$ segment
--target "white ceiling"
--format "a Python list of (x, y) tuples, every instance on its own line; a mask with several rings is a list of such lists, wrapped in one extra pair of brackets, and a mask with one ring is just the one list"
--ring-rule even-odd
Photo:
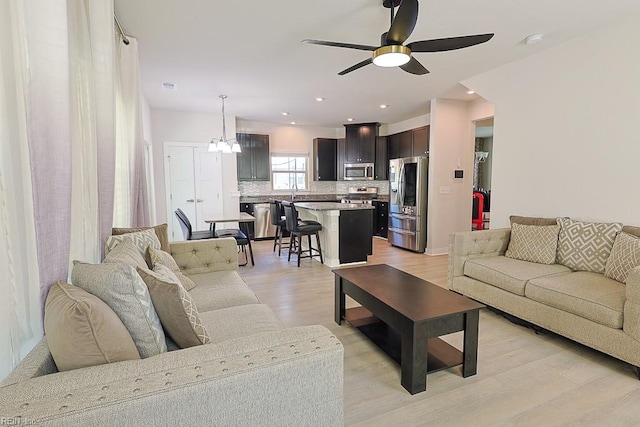
[[(382, 7), (382, 0), (155, 0), (115, 0), (115, 10), (125, 32), (138, 39), (142, 85), (143, 91), (152, 108), (199, 112), (220, 112), (219, 93), (228, 95), (225, 105), (226, 113), (240, 119), (284, 124), (294, 120), (301, 126), (321, 126), (340, 127), (351, 116), (358, 122), (393, 123), (427, 113), (431, 98), (473, 99), (458, 82), (575, 37), (586, 31), (640, 12), (640, 0), (421, 0), (417, 25), (408, 42), (426, 39), (494, 32), (496, 36), (486, 44), (456, 51), (415, 55), (431, 73), (423, 76), (410, 75), (397, 68), (387, 69), (371, 65), (340, 77), (338, 72), (367, 58), (368, 52), (304, 44), (300, 41), (307, 38), (371, 45), (379, 44), (380, 35), (388, 29), (390, 22), (389, 10)], [(544, 41), (536, 45), (525, 45), (522, 40), (533, 33), (545, 33)], [(172, 91), (161, 88), (161, 82), (173, 82), (177, 89)], [(314, 101), (315, 97), (327, 98), (321, 103)], [(381, 110), (379, 104), (390, 104), (389, 108)], [(284, 111), (291, 113), (287, 118), (280, 114)]]

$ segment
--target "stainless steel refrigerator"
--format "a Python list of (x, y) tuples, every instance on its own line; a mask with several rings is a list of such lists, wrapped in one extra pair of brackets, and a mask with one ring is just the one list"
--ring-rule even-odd
[(388, 225), (388, 240), (390, 244), (417, 252), (424, 252), (426, 247), (427, 225), (427, 209), (428, 157), (410, 157), (390, 160), (389, 174), (390, 186), (390, 195)]

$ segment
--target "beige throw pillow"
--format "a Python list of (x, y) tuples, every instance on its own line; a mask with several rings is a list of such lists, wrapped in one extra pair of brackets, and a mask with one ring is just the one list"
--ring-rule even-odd
[(185, 348), (203, 344), (207, 344), (211, 342), (207, 331), (201, 321), (195, 304), (189, 294), (177, 280), (172, 280), (165, 276), (169, 270), (164, 266), (159, 266), (158, 271), (153, 271), (138, 268), (138, 273), (147, 285), (160, 320), (168, 336), (181, 348)]
[(640, 265), (640, 238), (624, 232), (620, 232), (616, 237), (609, 257), (606, 264), (604, 275), (617, 281), (622, 283), (626, 282), (630, 270)]
[(558, 218), (558, 223), (561, 227), (559, 238), (556, 262), (566, 266), (575, 271), (590, 271), (604, 274), (606, 263), (611, 251), (616, 235), (622, 228), (622, 223), (594, 223), (577, 221), (566, 218)]
[(66, 283), (59, 282), (50, 287), (45, 306), (44, 328), (49, 349), (59, 371), (63, 371), (127, 360), (140, 359), (138, 351), (130, 334), (120, 319), (109, 306), (97, 297), (80, 288)]
[(514, 222), (512, 225), (510, 241), (505, 256), (511, 258), (543, 264), (554, 264), (555, 262), (560, 226), (556, 225), (543, 226), (529, 225), (522, 225)]
[(154, 271), (158, 265), (163, 265), (169, 268), (176, 276), (187, 292), (196, 287), (196, 285), (190, 278), (180, 271), (180, 269), (175, 260), (170, 254), (162, 250), (159, 250), (149, 246), (147, 250), (147, 257), (150, 263), (150, 266)]
[(557, 218), (532, 217), (530, 217), (511, 215), (510, 220), (511, 225), (515, 224), (526, 225), (542, 226), (557, 225)]
[(105, 249), (105, 255), (109, 253), (116, 245), (126, 239), (130, 239), (138, 249), (143, 259), (148, 246), (151, 246), (157, 249), (160, 249), (161, 245), (157, 236), (153, 229), (149, 229), (142, 231), (113, 236), (109, 236), (106, 240)]
[(72, 283), (103, 300), (119, 317), (131, 335), (141, 357), (145, 358), (168, 351), (163, 330), (146, 285), (133, 267), (127, 264), (117, 263), (88, 264), (75, 261), (72, 272)]

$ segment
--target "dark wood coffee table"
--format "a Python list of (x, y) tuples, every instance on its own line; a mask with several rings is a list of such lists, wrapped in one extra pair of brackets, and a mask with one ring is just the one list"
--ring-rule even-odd
[[(426, 390), (426, 374), (462, 364), (462, 376), (467, 377), (476, 374), (478, 335), (479, 311), (484, 305), (385, 264), (349, 268), (335, 269), (335, 322), (341, 324), (344, 319), (358, 329), (401, 365), (401, 383), (412, 395)], [(459, 331), (464, 331), (464, 343), (462, 352), (437, 337)], [(345, 295), (352, 298), (363, 306), (346, 310)]]

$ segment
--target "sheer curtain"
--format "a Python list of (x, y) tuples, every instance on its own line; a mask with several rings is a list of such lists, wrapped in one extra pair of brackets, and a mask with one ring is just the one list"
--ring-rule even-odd
[(25, 12), (22, 2), (14, 0), (0, 2), (0, 275), (0, 326), (0, 379), (5, 377), (37, 342), (42, 337), (39, 275), (28, 141), (27, 136), (25, 78), (26, 69)]
[(150, 225), (145, 163), (145, 150), (142, 121), (142, 109), (139, 80), (138, 46), (136, 38), (128, 37), (130, 44), (126, 45), (118, 39), (116, 50), (116, 176), (114, 210), (114, 225), (121, 227), (134, 227)]

